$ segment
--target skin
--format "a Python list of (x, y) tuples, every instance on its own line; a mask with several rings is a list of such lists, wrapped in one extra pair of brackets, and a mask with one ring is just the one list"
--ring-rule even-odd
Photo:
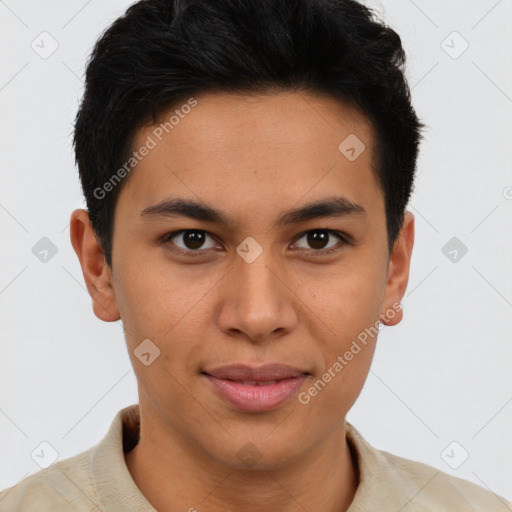
[[(365, 347), (307, 404), (300, 403), (296, 396), (275, 410), (257, 413), (239, 411), (213, 392), (199, 372), (228, 363), (262, 364), (279, 361), (311, 372), (300, 391), (306, 391), (347, 350), (360, 333), (380, 320), (387, 326), (401, 322), (403, 312), (392, 307), (402, 299), (407, 286), (414, 235), (414, 216), (408, 211), (390, 256), (387, 248), (384, 198), (372, 170), (373, 129), (358, 111), (330, 98), (291, 91), (247, 97), (230, 93), (210, 93), (197, 96), (198, 105), (141, 161), (123, 185), (115, 210), (112, 269), (108, 267), (84, 209), (75, 210), (71, 216), (71, 240), (81, 265), (96, 317), (108, 322), (122, 318), (128, 349), (138, 383), (141, 420), (140, 442), (124, 457), (134, 481), (154, 507), (162, 512), (192, 510), (213, 512), (230, 510), (347, 511), (358, 486), (357, 461), (352, 457), (345, 436), (345, 416), (357, 398), (367, 377), (378, 336), (370, 337)], [(234, 227), (182, 217), (144, 219), (139, 212), (171, 196), (198, 200), (222, 211), (237, 223)], [(365, 217), (324, 217), (282, 227), (274, 223), (284, 211), (339, 194), (365, 207)], [(324, 248), (310, 244), (304, 232), (323, 228), (347, 233), (353, 242), (345, 244), (334, 235), (323, 244), (340, 250), (323, 256)], [(367, 147), (355, 161), (349, 161), (337, 147), (350, 134), (356, 134)], [(165, 234), (184, 229), (206, 230), (205, 245), (196, 250), (186, 237), (178, 236), (164, 243), (159, 241)], [(153, 363), (145, 367), (133, 353), (136, 347), (148, 337), (162, 352)], [(235, 250), (248, 235), (254, 238), (264, 251), (253, 263), (247, 263)], [(249, 469), (236, 455), (249, 442), (262, 454), (257, 463)], [(156, 126), (146, 126), (139, 131), (133, 148), (141, 146)], [(190, 252), (204, 251), (195, 257), (176, 253), (173, 248)]]

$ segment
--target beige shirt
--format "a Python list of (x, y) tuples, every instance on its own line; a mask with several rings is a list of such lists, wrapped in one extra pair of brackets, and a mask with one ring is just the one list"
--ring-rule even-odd
[[(156, 512), (133, 481), (125, 462), (124, 452), (129, 451), (138, 442), (139, 410), (136, 404), (120, 410), (116, 415), (107, 434), (100, 442), (88, 450), (70, 458), (56, 462), (47, 468), (29, 476), (16, 485), (0, 492), (0, 512), (90, 512), (94, 511), (111, 512)], [(353, 501), (348, 512), (459, 512), (474, 511), (497, 512), (512, 511), (512, 503), (486, 489), (462, 479), (451, 476), (433, 467), (407, 459), (373, 448), (350, 423), (346, 422), (347, 439), (357, 457), (360, 476), (360, 481)]]

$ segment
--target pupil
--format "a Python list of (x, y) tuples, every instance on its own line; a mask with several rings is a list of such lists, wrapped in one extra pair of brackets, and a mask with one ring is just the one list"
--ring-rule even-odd
[(185, 233), (185, 243), (189, 249), (195, 249), (199, 248), (203, 245), (204, 241), (204, 233), (197, 231), (189, 231)]
[(320, 249), (324, 247), (328, 240), (329, 235), (327, 231), (313, 231), (308, 234), (308, 242), (311, 246), (311, 247)]

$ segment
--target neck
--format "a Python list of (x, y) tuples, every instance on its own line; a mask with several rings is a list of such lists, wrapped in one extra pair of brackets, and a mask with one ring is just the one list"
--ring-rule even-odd
[(138, 487), (152, 506), (160, 512), (196, 511), (205, 512), (223, 512), (227, 510), (243, 510), (247, 512), (266, 510), (278, 510), (282, 512), (294, 512), (308, 510), (321, 510), (325, 512), (347, 512), (357, 489), (359, 477), (356, 458), (346, 440), (344, 420), (340, 422), (324, 441), (299, 459), (275, 469), (255, 470), (241, 470), (224, 465), (185, 440), (172, 429), (162, 431), (155, 422), (142, 421), (143, 415), (141, 410), (141, 426), (139, 443), (125, 457), (128, 469)]

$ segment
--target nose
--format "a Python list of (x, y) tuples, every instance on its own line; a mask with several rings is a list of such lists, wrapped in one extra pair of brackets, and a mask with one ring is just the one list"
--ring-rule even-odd
[(298, 321), (297, 305), (298, 300), (290, 274), (277, 265), (272, 259), (270, 250), (263, 252), (255, 261), (249, 263), (240, 258), (233, 263), (233, 267), (226, 277), (221, 292), (221, 301), (218, 322), (219, 328), (224, 332), (232, 336), (244, 337), (254, 343), (260, 343), (292, 332)]

